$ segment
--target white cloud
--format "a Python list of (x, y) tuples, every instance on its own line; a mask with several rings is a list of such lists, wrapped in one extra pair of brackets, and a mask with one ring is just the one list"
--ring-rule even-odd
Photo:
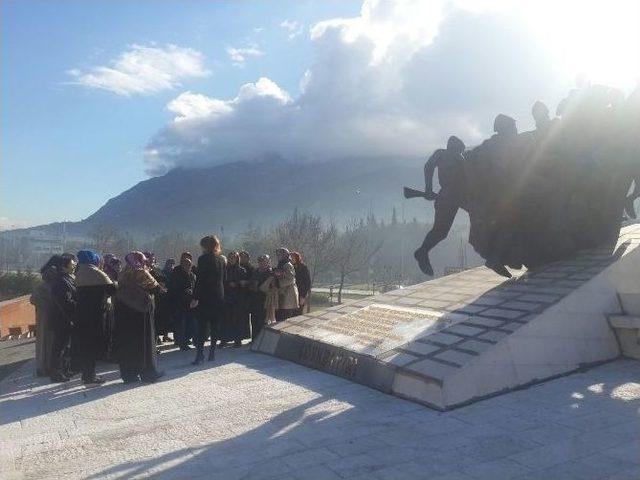
[(220, 100), (210, 98), (204, 95), (191, 93), (187, 91), (178, 96), (167, 104), (168, 110), (179, 115), (173, 120), (178, 121), (194, 118), (221, 115), (230, 113), (231, 109), (227, 102)]
[(544, 10), (533, 16), (530, 8), (517, 10), (515, 3), (496, 0), (477, 1), (365, 0), (359, 16), (326, 20), (313, 25), (310, 30), (313, 49), (312, 61), (301, 81), (301, 93), (293, 98), (267, 77), (241, 87), (232, 99), (211, 98), (187, 92), (173, 101), (169, 109), (177, 114), (176, 119), (155, 135), (148, 143), (147, 161), (150, 173), (159, 173), (175, 166), (202, 166), (275, 155), (299, 162), (307, 162), (356, 156), (422, 156), (443, 145), (450, 134), (457, 134), (469, 145), (474, 145), (490, 134), (494, 116), (501, 112), (514, 116), (522, 129), (531, 125), (529, 110), (534, 100), (543, 99), (552, 108), (572, 85), (574, 77), (563, 70), (564, 62), (558, 59), (559, 44), (549, 43), (541, 32), (546, 26), (540, 20), (554, 11), (553, 2), (545, 3)]
[(284, 21), (280, 23), (280, 27), (287, 33), (287, 37), (290, 41), (294, 39), (303, 33), (303, 26), (299, 22), (295, 21), (288, 20), (284, 20)]
[[(293, 101), (289, 95), (270, 79), (263, 77), (256, 82), (242, 85), (237, 96), (229, 100), (222, 100), (188, 92), (182, 94), (168, 104), (167, 108), (177, 114), (172, 125), (167, 127), (163, 133), (150, 142), (145, 151), (145, 157), (151, 173), (158, 173), (177, 165), (195, 166), (213, 162), (220, 163), (222, 157), (236, 160), (261, 157), (265, 151), (274, 152), (278, 149), (278, 137), (271, 137), (272, 131), (268, 124), (279, 125), (286, 121), (289, 109), (294, 108)], [(211, 130), (224, 130), (228, 133), (221, 136)], [(251, 142), (245, 138), (247, 132), (251, 132)], [(211, 151), (214, 144), (218, 153)], [(242, 125), (248, 129), (244, 132)], [(214, 155), (208, 160), (204, 159)]]
[(74, 78), (70, 83), (81, 85), (86, 87), (106, 90), (118, 95), (127, 96), (138, 94), (149, 94), (172, 89), (180, 86), (182, 81), (192, 78), (205, 77), (211, 73), (204, 67), (204, 59), (201, 53), (192, 49), (169, 45), (164, 48), (152, 46), (132, 45), (129, 49), (121, 54), (107, 66), (94, 66), (87, 70), (75, 69), (68, 70), (67, 74)]
[(249, 45), (249, 46), (237, 48), (235, 47), (227, 47), (226, 51), (229, 57), (232, 61), (234, 65), (239, 66), (243, 66), (249, 57), (262, 57), (265, 53), (259, 49), (257, 45)]

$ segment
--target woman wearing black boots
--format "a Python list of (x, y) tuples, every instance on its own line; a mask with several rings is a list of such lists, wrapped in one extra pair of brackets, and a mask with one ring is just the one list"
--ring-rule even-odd
[(196, 357), (192, 364), (198, 365), (204, 362), (204, 344), (208, 336), (211, 335), (211, 344), (207, 360), (212, 361), (215, 357), (215, 346), (218, 335), (218, 330), (224, 311), (224, 300), (225, 260), (221, 253), (222, 249), (220, 241), (216, 235), (210, 235), (201, 239), (200, 244), (204, 253), (198, 258), (196, 281), (194, 291), (194, 299), (191, 304), (192, 309), (197, 307), (198, 331), (196, 346)]

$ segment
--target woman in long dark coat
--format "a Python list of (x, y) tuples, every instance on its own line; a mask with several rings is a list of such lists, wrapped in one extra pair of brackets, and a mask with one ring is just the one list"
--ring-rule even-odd
[(147, 269), (145, 256), (139, 251), (129, 253), (125, 258), (126, 266), (119, 279), (115, 305), (115, 323), (114, 356), (118, 361), (122, 378), (125, 383), (136, 382), (141, 379), (146, 382), (154, 382), (164, 374), (157, 369), (156, 339), (154, 325), (154, 294), (162, 291), (162, 287), (151, 275)]
[(249, 317), (248, 298), (249, 279), (246, 269), (240, 265), (238, 252), (232, 251), (227, 257), (227, 261), (226, 276), (224, 285), (225, 291), (225, 317), (221, 341), (233, 341), (236, 348), (241, 347), (243, 339), (251, 338)]
[(76, 280), (78, 303), (77, 315), (72, 336), (72, 347), (73, 363), (77, 370), (82, 371), (82, 380), (84, 384), (101, 384), (105, 381), (95, 375), (96, 359), (106, 357), (107, 341), (107, 322), (108, 300), (116, 291), (116, 286), (106, 274), (99, 267), (101, 260), (101, 256), (91, 250), (80, 250), (77, 255), (79, 264), (76, 273)]
[(56, 272), (52, 274), (50, 282), (52, 304), (49, 317), (50, 331), (52, 335), (51, 344), (51, 368), (50, 377), (53, 382), (65, 382), (70, 379), (68, 363), (65, 357), (70, 338), (72, 326), (76, 318), (77, 302), (77, 296), (74, 275), (76, 264), (74, 257), (67, 255), (63, 255), (56, 258), (55, 263)]
[[(155, 297), (156, 305), (155, 320), (156, 334), (164, 343), (169, 342), (169, 338), (168, 334), (171, 329), (171, 303), (167, 294), (160, 294)], [(165, 265), (161, 270), (155, 268), (149, 271), (155, 279), (163, 286), (168, 289), (171, 274), (175, 263), (175, 259), (171, 258), (166, 260)]]
[(196, 281), (194, 289), (194, 299), (191, 306), (197, 307), (198, 331), (196, 342), (197, 353), (193, 364), (198, 365), (204, 361), (204, 344), (210, 332), (211, 338), (211, 343), (208, 360), (212, 361), (215, 357), (215, 346), (219, 333), (219, 328), (223, 315), (225, 294), (224, 290), (225, 268), (225, 260), (221, 253), (221, 242), (214, 234), (201, 239), (200, 244), (204, 253), (199, 257), (196, 272)]
[(57, 265), (61, 263), (62, 256), (58, 255), (53, 255), (40, 271), (42, 280), (31, 295), (30, 302), (35, 307), (36, 325), (36, 347), (35, 351), (36, 363), (36, 375), (43, 377), (50, 376), (52, 369), (52, 354), (51, 350), (53, 337), (51, 323), (51, 319), (53, 304), (51, 286), (54, 279), (59, 273)]
[(189, 351), (188, 341), (193, 337), (192, 327), (193, 313), (191, 305), (193, 298), (196, 276), (193, 272), (192, 265), (192, 257), (190, 253), (186, 252), (181, 256), (179, 265), (174, 267), (169, 278), (168, 285), (168, 291), (166, 296), (171, 309), (171, 315), (175, 342), (179, 347), (181, 351)]
[[(105, 328), (105, 360), (109, 361), (113, 361), (113, 341), (115, 320), (114, 319), (114, 310), (113, 299), (107, 309)], [(102, 269), (105, 274), (110, 278), (113, 283), (117, 285), (118, 278), (119, 274), (122, 270), (122, 262), (119, 258), (112, 254), (105, 254), (103, 258), (103, 264)]]
[(251, 288), (249, 306), (250, 304), (251, 322), (251, 337), (253, 342), (257, 338), (265, 324), (267, 316), (266, 302), (267, 298), (266, 283), (273, 278), (273, 273), (270, 262), (270, 257), (266, 254), (258, 257), (258, 265), (254, 270), (251, 279)]
[(291, 258), (295, 271), (296, 284), (298, 289), (299, 301), (299, 306), (300, 304), (298, 315), (302, 315), (304, 313), (304, 309), (308, 306), (312, 285), (311, 278), (308, 266), (304, 263), (302, 255), (298, 252), (291, 252)]

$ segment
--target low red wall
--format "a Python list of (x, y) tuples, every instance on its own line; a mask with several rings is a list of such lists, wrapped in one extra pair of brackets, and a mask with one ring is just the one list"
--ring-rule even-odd
[(29, 301), (30, 295), (26, 295), (10, 300), (0, 302), (0, 338), (9, 334), (9, 329), (20, 328), (21, 333), (27, 333), (30, 325), (32, 329), (35, 327), (35, 308)]

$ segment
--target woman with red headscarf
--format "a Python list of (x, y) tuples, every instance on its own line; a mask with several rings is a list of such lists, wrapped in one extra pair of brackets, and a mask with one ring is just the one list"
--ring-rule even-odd
[(132, 383), (141, 380), (147, 382), (154, 382), (164, 374), (157, 370), (156, 336), (154, 326), (154, 294), (161, 292), (163, 288), (148, 271), (147, 260), (143, 253), (135, 251), (128, 254), (125, 258), (126, 265), (119, 278), (115, 309), (114, 357), (118, 361), (122, 378), (125, 383)]

